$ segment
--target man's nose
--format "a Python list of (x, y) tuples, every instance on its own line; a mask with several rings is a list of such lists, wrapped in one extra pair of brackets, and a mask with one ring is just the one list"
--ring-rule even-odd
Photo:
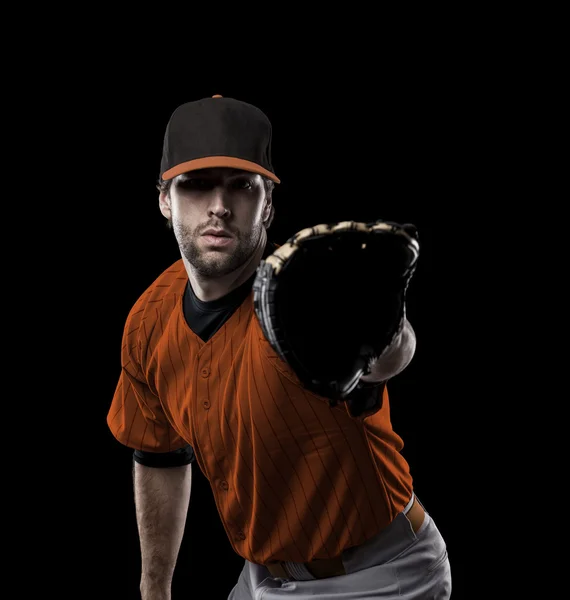
[(229, 195), (223, 186), (216, 186), (212, 191), (209, 207), (209, 214), (221, 217), (227, 217), (230, 212), (229, 199)]

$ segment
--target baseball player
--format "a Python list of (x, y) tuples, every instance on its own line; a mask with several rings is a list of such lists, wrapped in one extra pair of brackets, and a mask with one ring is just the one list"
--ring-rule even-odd
[(279, 182), (271, 160), (272, 125), (264, 112), (249, 103), (216, 95), (180, 105), (171, 115), (165, 132), (159, 182), (159, 208), (178, 243), (181, 258), (166, 268), (141, 294), (126, 317), (122, 343), (120, 375), (107, 417), (108, 428), (119, 442), (133, 449), (136, 516), (141, 545), (142, 572), (140, 586), (142, 600), (168, 600), (190, 499), (192, 463), (196, 463), (208, 481), (231, 547), (244, 561), (243, 569), (227, 600), (275, 600), (283, 598), (333, 600), (381, 599), (444, 600), (451, 597), (451, 573), (446, 544), (435, 523), (416, 496), (408, 463), (401, 453), (403, 441), (392, 428), (387, 382), (407, 367), (415, 352), (415, 332), (406, 317), (386, 350), (359, 379), (359, 393), (365, 395), (366, 412), (356, 414), (346, 402), (331, 403), (302, 384), (295, 371), (268, 340), (254, 306), (253, 289), (259, 265), (280, 248), (267, 237), (274, 216), (273, 189)]

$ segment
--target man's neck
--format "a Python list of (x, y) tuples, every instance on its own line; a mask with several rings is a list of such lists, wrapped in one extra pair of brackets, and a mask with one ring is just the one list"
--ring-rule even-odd
[(250, 258), (241, 266), (227, 275), (214, 279), (201, 277), (190, 264), (185, 257), (182, 257), (184, 262), (191, 286), (197, 298), (204, 302), (216, 300), (226, 295), (244, 283), (255, 272), (262, 258), (267, 240), (265, 229), (262, 234), (257, 248)]

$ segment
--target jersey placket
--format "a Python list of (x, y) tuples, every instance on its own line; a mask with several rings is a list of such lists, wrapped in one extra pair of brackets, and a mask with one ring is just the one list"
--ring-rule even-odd
[[(230, 488), (230, 483), (226, 475), (227, 469), (227, 456), (219, 454), (220, 447), (212, 446), (212, 439), (218, 436), (219, 421), (218, 415), (220, 409), (215, 400), (221, 382), (213, 380), (219, 376), (214, 372), (211, 358), (212, 350), (210, 341), (199, 350), (195, 366), (194, 378), (197, 402), (192, 403), (194, 407), (193, 416), (195, 446), (198, 446), (199, 453), (218, 506), (227, 505), (229, 501), (228, 494), (235, 493)], [(222, 520), (229, 537), (238, 546), (247, 539), (243, 527), (244, 520), (240, 510), (240, 520), (229, 523), (226, 519)]]

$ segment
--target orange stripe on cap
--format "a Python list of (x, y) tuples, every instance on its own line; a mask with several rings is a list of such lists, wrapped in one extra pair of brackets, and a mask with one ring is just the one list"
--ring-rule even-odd
[(277, 183), (281, 183), (280, 179), (273, 173), (256, 163), (243, 159), (227, 156), (212, 156), (191, 160), (177, 165), (166, 171), (161, 175), (164, 180), (171, 179), (176, 176), (186, 172), (200, 169), (220, 167), (233, 168), (252, 172), (266, 176)]

